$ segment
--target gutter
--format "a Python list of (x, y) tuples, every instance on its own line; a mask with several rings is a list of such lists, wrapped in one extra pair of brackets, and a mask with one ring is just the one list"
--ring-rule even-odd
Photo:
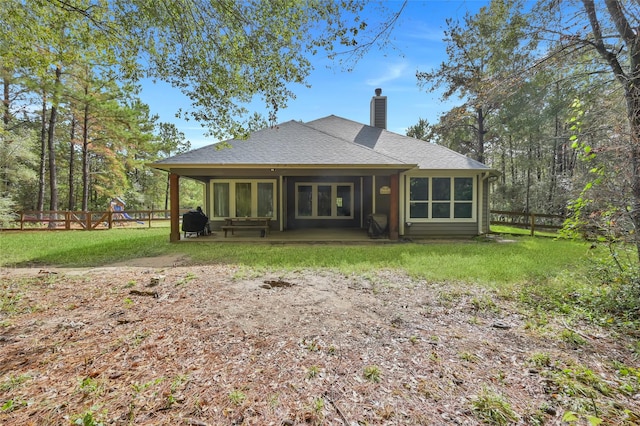
[(246, 164), (211, 164), (213, 163), (203, 164), (155, 163), (147, 163), (145, 166), (160, 170), (170, 171), (173, 169), (263, 169), (332, 169), (347, 170), (368, 169), (401, 170), (410, 170), (416, 168), (416, 164), (319, 164), (258, 164), (254, 163)]
[[(482, 207), (480, 207), (478, 223), (478, 235), (484, 234), (482, 224), (483, 224), (483, 220), (485, 213), (485, 207), (483, 203), (484, 193), (484, 183), (488, 180), (493, 177), (497, 177), (501, 174), (494, 170), (489, 170), (491, 171), (483, 172), (481, 175), (479, 190), (479, 195), (480, 199), (478, 205)], [(487, 225), (490, 231), (490, 224)]]

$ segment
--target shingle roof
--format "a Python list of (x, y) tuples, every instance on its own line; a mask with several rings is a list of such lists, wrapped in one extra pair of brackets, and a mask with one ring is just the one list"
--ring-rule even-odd
[(407, 166), (404, 162), (366, 147), (318, 130), (297, 121), (289, 121), (272, 128), (268, 128), (252, 133), (247, 140), (230, 140), (226, 142), (230, 147), (222, 148), (215, 144), (207, 146), (174, 156), (156, 163), (165, 165), (174, 164), (190, 164), (244, 165), (255, 164), (263, 165), (280, 164), (303, 165), (394, 165)]
[(223, 148), (216, 144), (210, 145), (168, 158), (154, 164), (167, 166), (176, 165), (283, 165), (316, 166), (321, 165), (352, 166), (396, 166), (409, 169), (417, 166), (421, 169), (460, 170), (491, 170), (488, 166), (444, 147), (332, 115), (306, 123), (291, 121), (252, 133), (247, 140), (230, 140), (225, 142), (231, 147)]
[(488, 166), (445, 147), (410, 137), (391, 132), (386, 130), (369, 126), (343, 118), (332, 115), (327, 117), (312, 121), (306, 124), (309, 126), (331, 135), (338, 136), (344, 139), (349, 140), (367, 147), (377, 152), (397, 159), (403, 162), (417, 164), (420, 169), (453, 169), (472, 169), (491, 170)]

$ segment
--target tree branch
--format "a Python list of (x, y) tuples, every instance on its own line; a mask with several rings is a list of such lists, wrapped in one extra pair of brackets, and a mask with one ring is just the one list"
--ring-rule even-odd
[(616, 0), (605, 0), (605, 3), (609, 12), (613, 19), (613, 21), (621, 37), (625, 42), (628, 45), (635, 43), (637, 37), (634, 31), (630, 25), (623, 12), (619, 2)]
[[(628, 84), (628, 78), (617, 58), (615, 54), (610, 51), (606, 48), (598, 19), (596, 15), (594, 0), (582, 0), (593, 32), (594, 40), (593, 45), (600, 55), (605, 59), (612, 69), (616, 78), (624, 85)], [(607, 0), (609, 3), (611, 0)]]
[(348, 55), (347, 61), (353, 58), (358, 58), (365, 54), (374, 44), (376, 44), (381, 37), (387, 37), (390, 32), (396, 24), (399, 18), (406, 6), (408, 0), (404, 0), (399, 10), (390, 17), (385, 24), (375, 35), (373, 39), (364, 44), (360, 44), (349, 50), (334, 53), (332, 56), (337, 57), (337, 56)]

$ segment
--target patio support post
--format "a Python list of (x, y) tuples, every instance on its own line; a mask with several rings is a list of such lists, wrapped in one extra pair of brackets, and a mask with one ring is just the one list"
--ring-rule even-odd
[(180, 218), (179, 205), (179, 175), (174, 173), (170, 173), (169, 177), (170, 195), (170, 223), (171, 227), (170, 236), (170, 242), (176, 242), (180, 240), (180, 226), (179, 222)]
[(399, 240), (399, 174), (396, 173), (390, 176), (390, 187), (391, 191), (390, 196), (389, 224), (389, 238), (392, 240)]

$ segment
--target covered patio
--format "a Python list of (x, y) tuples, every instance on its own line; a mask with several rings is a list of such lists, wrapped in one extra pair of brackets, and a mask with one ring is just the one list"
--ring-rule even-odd
[[(441, 146), (388, 131), (372, 122), (371, 126), (332, 115), (306, 123), (293, 120), (254, 132), (245, 140), (230, 139), (221, 146), (213, 144), (152, 163), (151, 167), (169, 172), (171, 212), (171, 242), (181, 241), (179, 218), (180, 197), (179, 181), (182, 177), (203, 183), (203, 201), (201, 206), (209, 220), (211, 229), (229, 231), (247, 227), (240, 221), (267, 222), (258, 224), (267, 235), (264, 239), (258, 234), (216, 235), (211, 237), (217, 241), (230, 241), (253, 238), (257, 241), (367, 241), (368, 218), (375, 216), (385, 217), (386, 231), (389, 240), (424, 238), (473, 237), (489, 231), (489, 178), (496, 173), (487, 166)], [(386, 115), (386, 98), (378, 95), (372, 99), (372, 115)], [(373, 108), (379, 101), (383, 104), (379, 109)]]
[(193, 237), (189, 236), (185, 238), (184, 233), (180, 233), (180, 243), (196, 242), (205, 243), (239, 243), (262, 244), (309, 243), (334, 244), (381, 244), (391, 242), (387, 237), (381, 238), (370, 238), (365, 229), (350, 229), (328, 228), (326, 229), (296, 229), (281, 231), (271, 231), (267, 237), (261, 237), (258, 230), (246, 230), (238, 231), (234, 234), (228, 233), (226, 238), (223, 231), (213, 231), (212, 235)]

